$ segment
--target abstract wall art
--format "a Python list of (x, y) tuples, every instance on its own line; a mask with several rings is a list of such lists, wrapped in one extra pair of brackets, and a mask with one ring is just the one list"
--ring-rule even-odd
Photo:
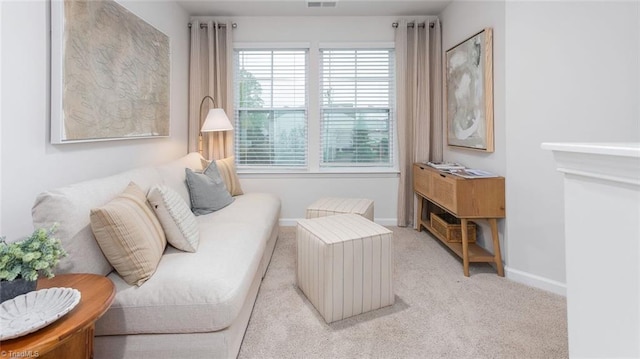
[(493, 89), (492, 28), (487, 28), (483, 30), (446, 51), (445, 73), (446, 77), (445, 83), (447, 136), (447, 142), (449, 146), (488, 152), (494, 152), (493, 119)]
[(52, 1), (51, 136), (52, 144), (169, 136), (170, 118), (170, 44), (167, 36), (113, 0), (87, 1)]

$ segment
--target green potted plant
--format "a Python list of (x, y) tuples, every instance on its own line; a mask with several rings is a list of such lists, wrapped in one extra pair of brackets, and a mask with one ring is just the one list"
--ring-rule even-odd
[(38, 277), (42, 275), (50, 278), (54, 276), (53, 270), (61, 258), (67, 255), (61, 244), (60, 240), (53, 237), (56, 227), (55, 225), (49, 229), (36, 229), (31, 236), (21, 241), (7, 243), (4, 237), (0, 237), (0, 303), (30, 291), (35, 290)]

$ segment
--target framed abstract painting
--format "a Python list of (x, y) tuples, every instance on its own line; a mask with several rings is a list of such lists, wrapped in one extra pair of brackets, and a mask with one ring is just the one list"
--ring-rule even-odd
[(492, 28), (486, 28), (446, 51), (445, 74), (445, 94), (447, 133), (447, 145), (454, 147), (489, 152), (494, 152), (493, 103), (493, 59)]
[(57, 0), (51, 2), (52, 57), (51, 78), (51, 143), (57, 144), (157, 137), (169, 137), (170, 121), (170, 46), (169, 37), (113, 0), (97, 1)]

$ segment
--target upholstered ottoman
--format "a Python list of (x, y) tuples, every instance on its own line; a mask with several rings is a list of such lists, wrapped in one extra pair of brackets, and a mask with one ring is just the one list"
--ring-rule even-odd
[(391, 231), (356, 214), (344, 214), (311, 219), (302, 219), (297, 222), (297, 284), (328, 324), (329, 323), (372, 310), (394, 304), (393, 281), (393, 236)]
[(369, 199), (343, 198), (321, 198), (306, 208), (306, 218), (308, 219), (341, 214), (354, 213), (362, 216), (372, 221), (374, 220), (374, 202)]

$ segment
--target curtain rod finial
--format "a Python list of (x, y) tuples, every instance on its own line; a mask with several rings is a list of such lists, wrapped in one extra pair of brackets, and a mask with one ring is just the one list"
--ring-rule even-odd
[[(414, 21), (410, 21), (412, 22), (408, 22), (407, 25), (410, 28), (412, 28), (416, 26), (416, 25), (419, 27), (425, 27), (425, 24), (427, 23), (417, 23)], [(393, 28), (398, 28), (399, 24), (398, 22), (393, 22), (392, 25)], [(429, 28), (433, 28), (435, 27), (435, 23), (433, 22), (429, 22)]]

